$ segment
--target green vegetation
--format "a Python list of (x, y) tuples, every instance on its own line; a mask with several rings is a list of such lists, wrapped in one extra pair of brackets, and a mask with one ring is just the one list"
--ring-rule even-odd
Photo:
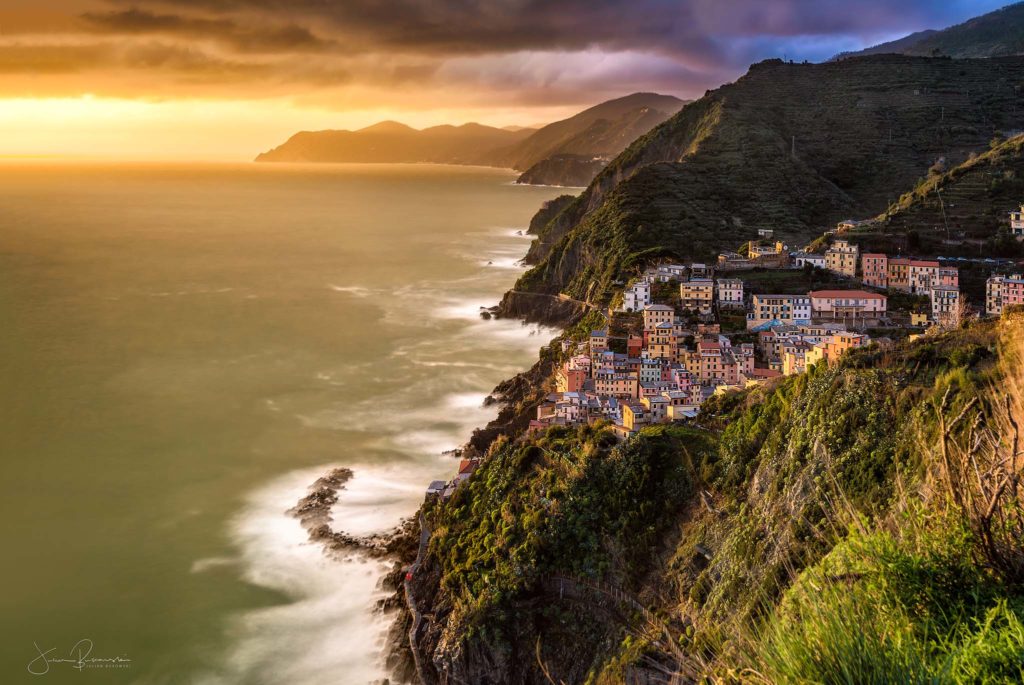
[(851, 281), (826, 270), (807, 265), (801, 269), (757, 269), (742, 272), (739, 277), (743, 279), (746, 292), (757, 294), (805, 294), (809, 291), (823, 289), (851, 287)]
[(1008, 234), (1007, 212), (1017, 208), (1024, 196), (1024, 135), (1019, 135), (1000, 143), (990, 150), (974, 156), (946, 172), (921, 179), (914, 188), (903, 195), (880, 217), (883, 221), (871, 229), (848, 236), (866, 250), (894, 253), (898, 251), (953, 256), (998, 257), (1014, 257), (1024, 254), (1024, 248)]
[[(968, 471), (944, 466), (946, 452), (968, 465), (957, 445), (973, 444), (977, 430), (999, 431), (991, 387), (1021, 398), (1010, 378), (1018, 378), (1023, 324), (1017, 319), (969, 326), (884, 350), (875, 346), (850, 353), (837, 366), (818, 365), (807, 373), (752, 390), (717, 396), (704, 405), (695, 425), (652, 427), (620, 446), (606, 427), (554, 428), (533, 438), (497, 442), (475, 476), (446, 504), (427, 511), (436, 530), (429, 555), (439, 582), (433, 609), (443, 628), (444, 657), (469, 680), (493, 678), (492, 664), (517, 664), (526, 682), (557, 680), (606, 685), (667, 670), (724, 682), (1019, 682), (1024, 662), (1024, 534), (1016, 522), (1019, 489), (995, 497), (997, 516), (988, 518), (969, 503), (993, 501), (993, 490), (959, 501), (952, 493), (972, 492)], [(561, 577), (605, 583), (645, 604), (651, 615), (559, 594), (551, 580)], [(487, 654), (491, 667), (466, 655)], [(982, 468), (1000, 461), (978, 455)]]
[[(797, 247), (840, 219), (882, 213), (903, 189), (953, 178), (971, 153), (983, 156), (991, 139), (1002, 130), (1024, 129), (1024, 111), (1016, 106), (1015, 89), (1024, 83), (1024, 58), (958, 61), (885, 55), (817, 65), (791, 65), (777, 60), (755, 65), (746, 76), (706, 95), (631, 145), (594, 180), (588, 190), (539, 230), (540, 240), (530, 256), (536, 266), (519, 280), (516, 290), (559, 294), (605, 304), (614, 294), (613, 282), (626, 280), (654, 260), (713, 260), (717, 253), (756, 238), (756, 228), (772, 227), (779, 238)], [(1016, 175), (987, 178), (983, 192), (1019, 196)], [(931, 239), (937, 224), (946, 239), (945, 223), (927, 223), (919, 246)], [(928, 177), (928, 170), (942, 156), (949, 171)], [(995, 237), (995, 227), (984, 221), (978, 227)], [(903, 249), (915, 249), (908, 236)], [(1012, 140), (992, 152), (999, 155)], [(970, 91), (970, 98), (951, 95)]]
[[(609, 632), (606, 624), (552, 603), (535, 601), (543, 592), (543, 583), (559, 575), (597, 580), (610, 580), (627, 587), (635, 583), (652, 562), (650, 547), (659, 541), (693, 491), (685, 453), (702, 446), (707, 437), (686, 428), (662, 426), (647, 430), (639, 438), (619, 447), (610, 429), (601, 425), (576, 429), (552, 428), (540, 437), (513, 443), (500, 439), (476, 474), (445, 506), (427, 510), (434, 529), (430, 552), (439, 567), (444, 604), (450, 608), (449, 629), (468, 645), (482, 642), (490, 652), (509, 655), (525, 667), (532, 652), (534, 632), (522, 630), (524, 626), (546, 626), (555, 620), (562, 630), (598, 638)], [(579, 653), (594, 656), (593, 645), (581, 644)]]
[(919, 509), (902, 514), (891, 531), (870, 531), (866, 523), (857, 527), (819, 563), (804, 572), (784, 597), (778, 609), (752, 643), (755, 653), (749, 656), (754, 668), (771, 682), (876, 683), (1010, 683), (1024, 680), (1024, 598), (972, 562), (974, 541), (963, 520), (953, 516), (933, 516)]

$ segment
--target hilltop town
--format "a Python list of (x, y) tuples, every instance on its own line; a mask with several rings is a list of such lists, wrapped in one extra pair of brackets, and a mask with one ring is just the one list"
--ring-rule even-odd
[[(858, 245), (843, 236), (863, 223), (845, 220), (829, 233), (823, 250), (790, 252), (784, 242), (772, 241), (773, 230), (761, 228), (744, 253), (720, 253), (716, 265), (664, 263), (650, 268), (624, 289), (620, 305), (607, 315), (608, 327), (591, 331), (586, 341), (562, 341), (569, 358), (557, 370), (554, 390), (538, 409), (530, 430), (608, 420), (621, 440), (635, 434), (642, 426), (695, 418), (701, 404), (711, 396), (769, 382), (776, 377), (800, 374), (819, 362), (835, 363), (846, 351), (870, 345), (890, 346), (895, 338), (913, 337), (960, 326), (966, 319), (980, 315), (998, 316), (1006, 306), (1024, 302), (1024, 282), (1020, 274), (993, 274), (987, 280), (985, 301), (974, 306), (961, 292), (957, 259), (910, 257), (860, 251)], [(764, 271), (823, 271), (838, 280), (836, 286), (799, 293), (778, 293), (763, 291), (764, 278), (758, 279), (761, 292), (751, 292), (743, 273), (765, 276)], [(1011, 232), (1017, 239), (1024, 239), (1024, 210), (1011, 213)], [(743, 330), (728, 330), (739, 312), (743, 317)], [(872, 337), (873, 330), (887, 334)]]
[[(404, 572), (402, 637), (422, 682), (594, 683), (727, 682), (1021, 682), (1022, 483), (1019, 464), (1024, 308), (1024, 200), (1024, 59), (1016, 51), (989, 59), (953, 59), (932, 51), (931, 56), (873, 55), (818, 64), (764, 60), (734, 82), (708, 92), (613, 159), (580, 195), (558, 197), (539, 210), (527, 232), (536, 237), (523, 263), (530, 267), (488, 315), (560, 326), (564, 334), (541, 348), (535, 365), (494, 388), (498, 417), (469, 438), (455, 480), (434, 482), (421, 510), (418, 554)], [(949, 45), (1010, 33), (1024, 21), (1024, 2), (1012, 14), (995, 13), (979, 27), (951, 30)]]
[[(773, 229), (763, 229), (738, 252), (721, 252), (716, 263), (661, 263), (650, 267), (626, 285), (611, 306), (599, 314), (604, 326), (588, 330), (584, 336), (563, 336), (560, 341), (562, 359), (528, 429), (532, 435), (553, 426), (569, 426), (608, 422), (621, 441), (637, 434), (644, 426), (693, 420), (708, 398), (802, 373), (821, 362), (832, 364), (848, 351), (874, 344), (885, 348), (897, 341), (956, 328), (971, 318), (1000, 315), (1005, 307), (1024, 303), (1024, 274), (1013, 272), (1014, 261), (988, 258), (973, 260), (994, 271), (986, 279), (984, 301), (971, 302), (960, 288), (961, 257), (921, 257), (861, 251), (855, 237), (874, 222), (845, 220), (806, 248), (795, 252), (774, 237)], [(479, 461), (462, 458), (454, 480), (432, 482), (427, 493), (447, 498), (474, 473)], [(1009, 232), (1016, 239), (1024, 242), (1024, 206), (1009, 214)], [(772, 284), (783, 284), (788, 292), (773, 292)], [(829, 286), (794, 292), (819, 282)]]

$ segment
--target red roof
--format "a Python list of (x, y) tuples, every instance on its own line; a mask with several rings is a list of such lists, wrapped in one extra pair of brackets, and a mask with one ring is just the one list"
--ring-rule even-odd
[(477, 465), (477, 461), (464, 459), (460, 461), (459, 470), (459, 474), (472, 473), (476, 469)]
[(809, 296), (813, 298), (848, 298), (871, 299), (879, 299), (886, 300), (886, 296), (876, 293), (860, 290), (822, 290), (809, 292)]
[(758, 367), (754, 367), (751, 373), (752, 377), (769, 378), (778, 377), (782, 375), (779, 371), (771, 369)]
[(888, 256), (883, 253), (863, 253), (862, 256), (864, 258), (885, 258)]

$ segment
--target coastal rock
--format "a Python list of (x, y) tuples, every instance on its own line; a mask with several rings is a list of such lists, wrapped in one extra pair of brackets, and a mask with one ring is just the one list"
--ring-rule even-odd
[(537, 323), (559, 327), (567, 327), (580, 318), (586, 313), (586, 306), (580, 302), (544, 293), (518, 291), (514, 290), (506, 293), (499, 306), (499, 318), (517, 318), (529, 323)]

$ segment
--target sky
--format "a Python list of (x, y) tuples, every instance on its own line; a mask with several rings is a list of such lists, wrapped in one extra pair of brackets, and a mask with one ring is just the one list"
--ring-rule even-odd
[(539, 125), (563, 118), (600, 101), (638, 91), (654, 91), (692, 99), (743, 74), (750, 63), (773, 57), (817, 61), (928, 28), (943, 28), (1008, 4), (1006, 0), (0, 0), (0, 158), (176, 159), (245, 161), (301, 130), (357, 128), (390, 118), (417, 127), (474, 121), (496, 126)]

